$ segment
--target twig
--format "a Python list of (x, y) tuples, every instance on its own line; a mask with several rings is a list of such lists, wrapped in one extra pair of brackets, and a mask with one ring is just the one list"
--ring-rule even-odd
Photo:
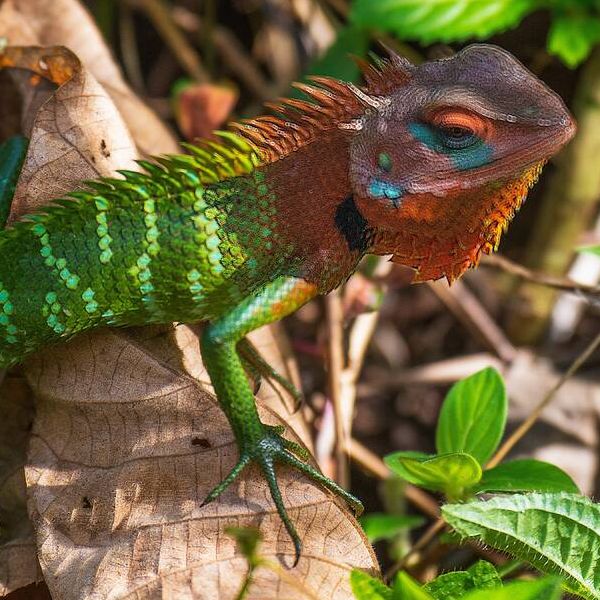
[(215, 47), (214, 31), (217, 17), (217, 0), (204, 0), (204, 11), (203, 15), (204, 27), (201, 32), (201, 39), (203, 51), (203, 58), (209, 72), (214, 75), (215, 63), (214, 51)]
[(341, 295), (339, 290), (335, 290), (327, 296), (326, 301), (328, 343), (328, 361), (329, 389), (334, 409), (336, 440), (335, 452), (336, 456), (337, 480), (344, 487), (348, 487), (348, 466), (346, 458), (346, 452), (348, 432), (346, 427), (345, 410), (342, 401), (342, 387), (341, 380), (344, 367), (343, 334), (343, 312)]
[(488, 469), (493, 467), (500, 463), (512, 449), (532, 427), (540, 416), (543, 411), (554, 397), (556, 393), (569, 378), (574, 375), (600, 345), (600, 335), (599, 333), (577, 358), (573, 362), (569, 368), (546, 394), (529, 416), (503, 444), (486, 466)]
[(485, 308), (469, 289), (460, 281), (455, 282), (451, 289), (442, 281), (437, 281), (427, 284), (430, 288), (454, 315), (457, 319), (463, 323), (471, 333), (479, 339), (502, 360), (510, 363), (516, 355), (517, 351), (502, 330), (498, 327)]
[(411, 368), (405, 369), (392, 374), (376, 372), (368, 381), (361, 383), (358, 387), (358, 394), (362, 397), (370, 395), (377, 391), (388, 390), (394, 390), (403, 386), (414, 384), (441, 385), (451, 384), (472, 374), (485, 367), (491, 366), (502, 372), (506, 364), (490, 353), (477, 353), (438, 361)]
[(248, 570), (241, 587), (237, 595), (236, 596), (235, 600), (245, 600), (246, 597), (253, 582), (254, 573), (258, 565), (254, 564), (249, 561)]
[(329, 5), (342, 17), (347, 18), (349, 14), (349, 7), (348, 3), (344, 0), (326, 0)]
[[(355, 319), (348, 337), (348, 351), (346, 357), (344, 353), (343, 321), (344, 319), (343, 306), (340, 293), (336, 291), (334, 297), (327, 301), (330, 389), (334, 408), (336, 439), (336, 456), (338, 460), (343, 453), (343, 464), (347, 473), (342, 473), (338, 467), (340, 481), (348, 482), (347, 466), (345, 462), (349, 441), (351, 437), (352, 422), (357, 394), (357, 384), (368, 347), (376, 328), (379, 312), (375, 310), (361, 314)], [(390, 269), (391, 264), (380, 261), (374, 266), (374, 271), (382, 274)]]
[(121, 17), (119, 20), (119, 30), (123, 59), (123, 63), (129, 80), (138, 93), (145, 95), (144, 81), (141, 70), (135, 28), (132, 16), (131, 7), (126, 4), (120, 5), (121, 13)]
[[(244, 48), (230, 30), (220, 25), (215, 23), (212, 33), (215, 50), (219, 53), (223, 61), (227, 66), (243, 83), (250, 92), (261, 102), (270, 99), (276, 94), (270, 82), (265, 78), (260, 69), (249, 55), (245, 52)], [(202, 32), (204, 25), (203, 21), (195, 14), (184, 7), (178, 6), (173, 8), (173, 20), (182, 29), (190, 33)]]
[(439, 517), (422, 535), (412, 547), (409, 552), (391, 566), (385, 574), (384, 579), (388, 581), (401, 569), (409, 562), (412, 557), (424, 548), (445, 528), (446, 524), (444, 520)]
[(508, 273), (515, 275), (528, 281), (563, 291), (587, 295), (589, 294), (600, 295), (600, 286), (580, 283), (568, 278), (554, 276), (529, 269), (501, 255), (488, 255), (482, 258), (482, 264), (497, 267)]
[(128, 0), (130, 5), (144, 11), (164, 40), (183, 69), (193, 78), (199, 82), (210, 82), (210, 76), (204, 68), (196, 51), (188, 42), (184, 35), (174, 22), (170, 11), (162, 0)]

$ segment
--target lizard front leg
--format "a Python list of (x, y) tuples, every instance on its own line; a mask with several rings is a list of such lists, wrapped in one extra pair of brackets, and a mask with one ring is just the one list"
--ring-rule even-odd
[(300, 557), (301, 541), (287, 513), (276, 478), (275, 463), (280, 462), (298, 469), (341, 497), (358, 512), (362, 512), (362, 503), (316, 469), (299, 458), (306, 458), (305, 448), (282, 437), (283, 427), (270, 427), (260, 421), (252, 391), (236, 348), (237, 343), (252, 330), (288, 315), (317, 295), (316, 286), (300, 278), (280, 277), (262, 288), (259, 292), (246, 299), (230, 312), (208, 325), (204, 330), (201, 341), (202, 356), (220, 404), (228, 419), (234, 433), (240, 454), (238, 462), (226, 478), (209, 493), (204, 504), (216, 499), (238, 476), (252, 460), (261, 468), (269, 486), (277, 510), (294, 544), (296, 555), (295, 565)]

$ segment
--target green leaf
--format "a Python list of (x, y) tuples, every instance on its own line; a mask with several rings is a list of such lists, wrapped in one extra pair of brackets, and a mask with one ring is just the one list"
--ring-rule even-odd
[(506, 422), (507, 408), (507, 399), (504, 383), (498, 372), (492, 368), (486, 368), (454, 384), (448, 394), (441, 409), (436, 434), (436, 444), (438, 453), (465, 452), (474, 456), (482, 466), (489, 460), (501, 440)]
[(490, 546), (507, 552), (518, 558), (529, 562), (541, 571), (562, 576), (573, 590), (586, 599), (600, 600), (600, 507), (581, 495), (563, 494), (536, 494), (501, 496), (485, 502), (475, 501), (463, 504), (450, 504), (442, 507), (443, 517), (461, 536), (477, 540)]
[(412, 528), (418, 527), (424, 524), (425, 519), (421, 517), (408, 515), (397, 515), (378, 513), (372, 513), (361, 517), (360, 522), (370, 543), (374, 543), (380, 540), (384, 540), (391, 539), (397, 536), (399, 532)]
[(468, 592), (478, 589), (488, 589), (502, 586), (502, 581), (493, 565), (486, 561), (479, 561), (466, 571), (457, 571), (443, 574), (427, 584), (423, 587), (437, 600), (459, 600)]
[(548, 577), (530, 581), (522, 581), (511, 583), (501, 588), (490, 590), (478, 590), (467, 594), (460, 600), (559, 600), (561, 588), (560, 583), (560, 578), (556, 577)]
[(448, 42), (464, 40), (470, 38), (483, 38), (504, 30), (517, 26), (523, 17), (543, 4), (542, 0), (430, 0), (426, 2), (422, 0), (354, 0), (350, 17), (352, 22), (358, 25), (395, 33), (401, 39), (418, 40), (426, 44), (437, 41)]
[(557, 56), (570, 68), (574, 68), (587, 58), (592, 49), (600, 40), (600, 19), (584, 12), (580, 13), (559, 15), (553, 19), (548, 36), (547, 45), (548, 52)]
[(366, 55), (369, 45), (369, 32), (359, 27), (347, 26), (339, 30), (333, 44), (326, 50), (324, 54), (313, 62), (307, 70), (307, 74), (332, 76), (340, 80), (357, 83), (360, 79), (360, 71), (355, 62), (349, 59), (349, 55), (354, 55), (362, 57)]
[(350, 576), (351, 588), (355, 598), (358, 600), (393, 600), (392, 594), (392, 590), (385, 585), (381, 580), (371, 576), (367, 573), (357, 569), (353, 569)]
[(593, 246), (586, 246), (579, 248), (578, 247), (578, 252), (594, 254), (600, 256), (600, 245), (597, 245)]
[(532, 459), (525, 459), (506, 462), (484, 472), (481, 481), (475, 485), (473, 491), (477, 493), (486, 492), (560, 492), (579, 493), (579, 489), (569, 475), (559, 468), (549, 463)]
[(260, 531), (254, 527), (239, 527), (232, 526), (225, 528), (225, 533), (236, 540), (239, 550), (246, 558), (250, 564), (256, 564), (259, 562), (258, 549), (262, 539)]
[(472, 487), (481, 479), (482, 473), (480, 465), (471, 455), (464, 453), (453, 453), (431, 456), (413, 452), (397, 452), (385, 457), (384, 461), (392, 471), (412, 484), (434, 491), (442, 491), (449, 497), (458, 499), (463, 497), (464, 490)]
[(0, 145), (0, 228), (3, 228), (9, 215), (13, 196), (15, 189), (27, 151), (28, 145), (28, 139), (20, 135), (9, 138)]
[(436, 600), (431, 595), (406, 573), (400, 572), (397, 576), (394, 583), (392, 600)]

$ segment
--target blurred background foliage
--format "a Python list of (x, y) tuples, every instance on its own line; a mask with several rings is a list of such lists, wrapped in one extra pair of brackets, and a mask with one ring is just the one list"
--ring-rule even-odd
[[(206, 135), (229, 120), (253, 116), (263, 111), (263, 102), (295, 93), (290, 84), (311, 74), (324, 74), (359, 83), (359, 71), (349, 57), (384, 52), (379, 41), (415, 62), (447, 56), (474, 40), (497, 44), (508, 50), (563, 97), (576, 116), (580, 128), (574, 141), (547, 169), (501, 245), (501, 252), (526, 269), (490, 260), (449, 290), (443, 283), (409, 287), (410, 273), (369, 260), (339, 296), (346, 333), (347, 363), (355, 370), (358, 404), (351, 408), (353, 437), (375, 473), (379, 464), (374, 458), (398, 449), (432, 451), (435, 422), (447, 385), (486, 364), (495, 364), (505, 375), (513, 404), (510, 429), (565, 367), (585, 348), (600, 330), (599, 301), (600, 253), (578, 253), (578, 247), (599, 245), (598, 201), (600, 197), (600, 4), (599, 0), (238, 0), (86, 0), (135, 90), (185, 139)], [(586, 493), (600, 493), (597, 452), (600, 409), (599, 352), (593, 354), (551, 416), (539, 422), (519, 451), (548, 458), (568, 471)], [(335, 460), (331, 394), (323, 366), (328, 364), (331, 313), (325, 301), (307, 305), (285, 323), (299, 359), (320, 463), (325, 470), (335, 471)], [(381, 493), (362, 469), (351, 470), (353, 489), (371, 510), (404, 515), (405, 499), (398, 483), (388, 481)], [(392, 555), (405, 547), (406, 523), (401, 519)], [(352, 348), (367, 336), (371, 342), (354, 364)], [(365, 326), (361, 316), (376, 315)], [(359, 335), (360, 326), (373, 329)]]

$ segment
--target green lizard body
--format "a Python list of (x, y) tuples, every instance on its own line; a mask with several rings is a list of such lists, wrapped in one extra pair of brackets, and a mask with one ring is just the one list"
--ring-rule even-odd
[(278, 461), (298, 468), (360, 510), (359, 502), (302, 460), (303, 450), (260, 422), (237, 346), (250, 331), (287, 315), (317, 295), (329, 292), (350, 276), (365, 253), (392, 254), (395, 261), (414, 267), (420, 280), (445, 276), (451, 281), (497, 245), (500, 232), (522, 202), (542, 163), (572, 136), (574, 127), (561, 101), (507, 54), (492, 47), (472, 46), (452, 59), (413, 67), (395, 55), (375, 65), (362, 65), (368, 85), (365, 90), (320, 77), (317, 87), (302, 86), (314, 102), (287, 100), (275, 108), (281, 117), (263, 117), (239, 126), (240, 134), (222, 133), (220, 143), (206, 142), (190, 154), (140, 162), (144, 173), (121, 172), (123, 179), (103, 179), (0, 232), (0, 368), (14, 365), (36, 351), (94, 327), (139, 325), (149, 323), (209, 321), (201, 341), (203, 357), (221, 405), (231, 423), (240, 451), (240, 461), (229, 476), (210, 493), (206, 501), (214, 500), (251, 460), (257, 462), (264, 472), (278, 510), (300, 554), (300, 542), (283, 504), (273, 469)]

